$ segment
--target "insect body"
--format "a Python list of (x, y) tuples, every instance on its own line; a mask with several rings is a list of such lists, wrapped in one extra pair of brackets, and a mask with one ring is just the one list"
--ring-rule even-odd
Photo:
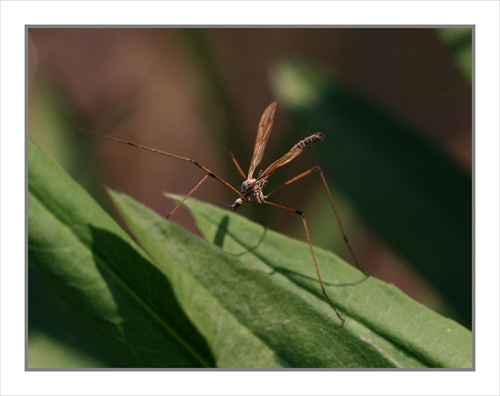
[(331, 300), (324, 286), (318, 263), (311, 240), (310, 234), (305, 214), (301, 211), (269, 201), (268, 197), (278, 190), (310, 174), (318, 172), (320, 176), (331, 206), (333, 210), (345, 242), (357, 267), (360, 268), (349, 243), (343, 226), (332, 196), (326, 182), (326, 179), (320, 167), (316, 166), (298, 175), (284, 183), (266, 195), (264, 195), (263, 190), (271, 176), (280, 168), (290, 162), (302, 153), (305, 148), (324, 139), (325, 135), (321, 132), (315, 133), (301, 140), (296, 144), (285, 154), (266, 168), (254, 178), (255, 171), (262, 159), (272, 128), (277, 105), (276, 102), (272, 102), (265, 110), (260, 120), (253, 152), (248, 171), (246, 176), (233, 154), (231, 158), (239, 173), (244, 180), (239, 191), (208, 168), (191, 158), (178, 155), (99, 133), (78, 129), (85, 132), (89, 132), (104, 138), (143, 149), (149, 151), (194, 164), (198, 168), (205, 172), (205, 176), (197, 184), (172, 210), (167, 216), (168, 219), (200, 186), (210, 176), (239, 196), (230, 207), (234, 211), (244, 203), (254, 200), (261, 204), (269, 205), (299, 215), (302, 221), (319, 284), (325, 299), (332, 308), (343, 325), (345, 321)]
[(277, 169), (286, 164), (302, 153), (303, 150), (308, 146), (316, 142), (323, 140), (325, 136), (321, 131), (303, 139), (291, 148), (289, 152), (273, 163), (267, 168), (259, 174), (257, 178), (252, 178), (253, 172), (258, 163), (250, 167), (248, 177), (242, 184), (240, 191), (244, 198), (245, 199), (239, 198), (230, 206), (234, 211), (245, 202), (243, 201), (250, 202), (253, 197), (258, 203), (264, 203), (266, 198), (262, 191), (264, 187), (267, 183), (269, 178)]

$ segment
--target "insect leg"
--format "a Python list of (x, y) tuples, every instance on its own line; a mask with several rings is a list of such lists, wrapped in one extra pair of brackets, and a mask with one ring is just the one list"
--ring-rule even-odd
[(357, 268), (367, 276), (369, 276), (361, 267), (347, 238), (347, 236), (344, 228), (334, 200), (329, 188), (325, 177), (322, 171), (318, 165), (319, 174), (322, 180), (323, 185), (325, 189), (331, 206), (335, 216), (341, 232), (345, 243), (349, 251), (351, 256), (354, 261)]
[(189, 193), (184, 196), (182, 200), (178, 203), (176, 205), (172, 210), (166, 217), (168, 219), (172, 216), (183, 203), (192, 195), (209, 176), (209, 174), (206, 174)]
[(315, 268), (316, 273), (322, 292), (325, 298), (329, 304), (333, 309), (335, 313), (341, 322), (341, 326), (343, 326), (346, 320), (341, 316), (339, 312), (331, 300), (327, 292), (326, 291), (317, 260), (312, 243), (308, 226), (306, 218), (304, 213), (300, 211), (282, 205), (267, 201), (265, 201), (262, 203), (272, 206), (300, 215), (301, 217), (304, 228)]
[(329, 188), (325, 177), (319, 165), (312, 168), (296, 176), (282, 184), (276, 188), (266, 195), (266, 198), (273, 194), (280, 189), (313, 173), (319, 172), (323, 185), (327, 194), (330, 205), (334, 213), (336, 219), (344, 241), (355, 264), (357, 268), (367, 276), (368, 275), (361, 267), (348, 240), (346, 232), (342, 222), (334, 200)]
[(270, 192), (271, 193), (266, 194), (266, 198), (270, 196), (282, 188), (293, 183), (294, 182), (300, 179), (320, 170), (320, 166), (316, 166), (300, 174), (285, 182)]
[[(126, 140), (107, 135), (77, 127), (73, 127), (77, 130), (86, 133), (92, 134), (105, 139), (135, 147), (143, 150), (152, 152), (157, 154), (184, 161), (193, 163), (196, 166), (204, 171), (206, 175), (188, 194), (183, 200), (183, 202), (203, 183), (208, 176), (212, 177), (239, 196), (240, 198), (244, 198), (240, 192), (223, 179), (214, 173), (209, 169), (191, 158), (178, 155), (139, 144)], [(171, 213), (166, 218), (170, 217), (179, 205), (177, 205)]]
[(244, 180), (246, 180), (246, 176), (238, 162), (233, 152), (230, 151), (229, 153), (232, 160), (234, 164), (237, 169), (239, 174), (241, 175)]

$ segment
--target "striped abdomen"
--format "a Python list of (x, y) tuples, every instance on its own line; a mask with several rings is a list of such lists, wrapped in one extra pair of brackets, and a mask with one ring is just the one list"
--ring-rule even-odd
[(305, 138), (300, 141), (294, 146), (293, 146), (291, 150), (295, 150), (298, 149), (302, 150), (308, 146), (316, 142), (323, 140), (325, 136), (323, 132), (319, 132)]

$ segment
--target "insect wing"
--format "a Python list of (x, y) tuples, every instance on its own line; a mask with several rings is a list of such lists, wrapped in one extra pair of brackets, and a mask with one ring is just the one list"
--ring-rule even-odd
[(249, 179), (253, 177), (253, 174), (257, 166), (261, 162), (273, 125), (274, 117), (276, 110), (277, 106), (277, 102), (272, 102), (265, 110), (263, 114), (259, 123), (256, 140), (253, 153), (248, 172), (247, 178)]
[(268, 167), (260, 174), (259, 179), (263, 178), (264, 177), (268, 177), (273, 174), (276, 170), (290, 162), (302, 153), (302, 150), (298, 149), (292, 149), (280, 158), (274, 162)]
[(259, 175), (259, 178), (268, 177), (281, 167), (290, 162), (303, 152), (305, 148), (315, 143), (324, 139), (325, 135), (321, 132), (317, 132), (305, 138), (300, 141), (295, 145), (284, 155), (273, 163)]

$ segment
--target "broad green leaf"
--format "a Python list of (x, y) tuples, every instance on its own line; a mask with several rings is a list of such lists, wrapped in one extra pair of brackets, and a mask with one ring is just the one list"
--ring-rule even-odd
[(318, 69), (303, 64), (286, 63), (275, 70), (274, 80), (280, 103), (288, 109), (294, 128), (302, 136), (305, 131), (323, 131), (327, 138), (315, 147), (315, 154), (327, 178), (337, 183), (348, 197), (367, 226), (418, 270), (440, 293), (457, 314), (457, 320), (470, 328), (472, 320), (472, 185), (470, 176), (461, 170), (442, 150), (423, 139), (413, 126), (408, 125), (386, 109), (351, 89), (340, 81)]
[(28, 266), (29, 291), (28, 296), (29, 317), (28, 322), (28, 368), (77, 368), (120, 367), (124, 364), (93, 329), (86, 323), (78, 312), (70, 307), (57, 293), (53, 286), (32, 266)]
[(444, 318), (407, 297), (396, 288), (364, 275), (328, 252), (316, 249), (328, 291), (346, 319), (346, 324), (342, 328), (335, 314), (321, 295), (307, 244), (289, 239), (259, 226), (234, 213), (191, 199), (186, 202), (203, 233), (212, 244), (204, 241), (162, 218), (125, 195), (110, 191), (112, 199), (128, 225), (163, 273), (167, 273), (179, 302), (210, 345), (219, 367), (309, 367), (314, 368), (337, 367), (471, 367), (471, 333), (451, 320)]
[(29, 140), (28, 181), (28, 245), (29, 263), (49, 280), (62, 298), (75, 309), (115, 352), (124, 367), (208, 367), (213, 365), (213, 359), (204, 341), (186, 317), (177, 303), (165, 275), (161, 273), (126, 233), (95, 202), (33, 143)]
[(29, 345), (28, 368), (33, 369), (44, 369), (77, 368), (104, 368), (101, 362), (97, 361), (80, 350), (73, 347), (60, 340), (42, 332), (33, 332), (29, 337)]
[[(60, 293), (112, 348), (126, 367), (184, 367), (203, 366), (232, 367), (471, 367), (471, 335), (469, 331), (414, 302), (392, 286), (364, 276), (328, 252), (316, 250), (328, 292), (346, 320), (344, 328), (320, 293), (307, 244), (291, 240), (250, 222), (234, 213), (191, 200), (187, 201), (201, 229), (213, 244), (202, 240), (163, 218), (124, 195), (110, 192), (114, 202), (128, 224), (153, 259), (153, 265), (128, 236), (77, 186), (34, 145), (29, 143), (29, 263), (46, 276)], [(210, 351), (190, 323), (195, 325), (208, 344)]]
[[(455, 322), (443, 317), (411, 299), (394, 286), (372, 278), (367, 279), (356, 269), (341, 260), (330, 252), (315, 248), (328, 292), (345, 316), (349, 317), (354, 321), (346, 324), (348, 330), (353, 326), (353, 332), (361, 339), (377, 345), (379, 353), (383, 351), (383, 343), (378, 344), (377, 336), (392, 343), (401, 352), (416, 359), (421, 363), (433, 367), (472, 367), (472, 333)], [(327, 306), (320, 290), (307, 243), (289, 239), (233, 213), (193, 200), (188, 200), (187, 204), (207, 239), (216, 243), (232, 254), (237, 255), (243, 261), (255, 267), (260, 266), (272, 272), (281, 273), (300, 287), (314, 294), (319, 300), (319, 305)], [(368, 331), (364, 332), (355, 323), (368, 327)]]

